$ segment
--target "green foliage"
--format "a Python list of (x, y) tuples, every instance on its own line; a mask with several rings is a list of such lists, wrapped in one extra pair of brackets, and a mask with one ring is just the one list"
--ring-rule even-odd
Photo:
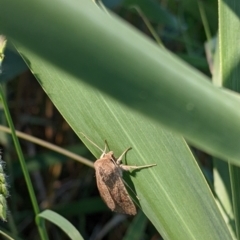
[[(228, 196), (228, 204), (233, 198), (234, 218), (229, 214), (219, 191), (215, 191), (220, 208), (225, 214), (225, 222), (199, 166), (184, 138), (193, 145), (232, 164), (239, 165), (240, 143), (239, 124), (238, 97), (213, 85), (208, 77), (186, 64), (173, 54), (164, 49), (159, 48), (154, 42), (128, 24), (112, 14), (101, 10), (96, 4), (88, 0), (63, 2), (55, 0), (49, 2), (45, 0), (37, 1), (0, 1), (2, 11), (0, 15), (0, 30), (12, 39), (17, 49), (40, 84), (53, 103), (74, 131), (85, 143), (97, 159), (101, 152), (83, 138), (80, 131), (88, 136), (102, 148), (106, 139), (117, 157), (129, 146), (133, 148), (124, 160), (128, 165), (141, 165), (157, 163), (157, 167), (124, 174), (124, 178), (137, 194), (137, 204), (152, 224), (151, 236), (157, 231), (165, 239), (233, 239), (235, 234), (239, 240), (238, 220), (238, 167), (230, 166), (231, 185), (229, 186), (232, 197)], [(203, 52), (204, 31), (197, 4), (192, 1), (186, 1), (178, 6), (174, 6), (174, 1), (168, 1), (172, 11), (155, 1), (132, 1), (125, 0), (118, 13), (126, 19), (133, 19), (133, 23), (149, 36), (148, 28), (142, 27), (143, 21), (136, 11), (132, 11), (132, 5), (138, 4), (152, 34), (160, 37), (166, 48), (177, 49), (177, 54), (209, 74)], [(83, 236), (88, 236), (86, 228), (92, 223), (87, 221), (87, 214), (105, 210), (99, 199), (83, 200), (64, 206), (65, 201), (68, 197), (68, 193), (62, 196), (62, 203), (58, 206), (46, 205), (59, 210), (63, 216), (66, 211), (69, 215), (78, 217), (79, 230)], [(219, 75), (220, 81), (230, 83), (233, 76), (240, 76), (233, 71), (239, 57), (237, 49), (231, 49), (231, 53), (234, 57), (229, 56), (223, 42), (229, 40), (228, 29), (220, 28), (220, 64), (213, 63), (215, 77)], [(40, 213), (27, 174), (27, 169), (20, 153), (21, 163), (37, 219), (37, 224), (42, 239), (46, 239), (43, 220), (39, 216), (49, 220), (59, 226), (66, 232), (70, 232), (73, 226), (57, 214), (48, 210)], [(201, 4), (201, 15), (204, 22), (205, 31), (209, 37), (211, 32), (217, 32), (216, 21), (214, 1)], [(146, 226), (146, 218), (139, 212), (129, 226), (124, 239), (140, 238), (145, 234), (137, 230)], [(58, 166), (63, 164), (61, 158), (56, 162), (51, 155), (46, 166), (52, 166), (57, 172)], [(82, 194), (86, 197), (91, 197), (91, 188), (85, 187)], [(87, 172), (81, 171), (78, 177), (82, 182), (83, 176), (89, 176)], [(36, 165), (34, 169), (44, 169), (45, 165)], [(223, 60), (225, 55), (230, 60), (225, 64)], [(234, 23), (239, 27), (239, 20), (233, 19)], [(224, 17), (220, 17), (220, 23), (224, 25)], [(74, 227), (75, 236), (81, 237)], [(5, 112), (8, 106), (4, 102)], [(17, 140), (13, 133), (15, 145)]]
[(83, 240), (82, 236), (81, 236), (77, 230), (73, 225), (60, 215), (50, 210), (46, 210), (37, 215), (37, 219), (42, 218), (48, 220), (56, 225), (64, 231), (68, 236), (71, 240)]

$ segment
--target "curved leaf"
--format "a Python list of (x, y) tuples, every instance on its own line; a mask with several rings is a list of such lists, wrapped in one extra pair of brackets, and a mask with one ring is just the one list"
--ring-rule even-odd
[[(194, 145), (212, 154), (235, 163), (239, 165), (240, 145), (240, 113), (236, 110), (240, 104), (227, 97), (220, 90), (211, 84), (210, 80), (169, 53), (160, 49), (150, 40), (142, 35), (133, 28), (125, 24), (115, 16), (105, 14), (95, 4), (88, 0), (76, 1), (54, 1), (39, 0), (33, 2), (29, 0), (15, 1), (17, 0), (8, 1), (0, 0), (1, 7), (0, 22), (0, 30), (43, 58), (68, 72), (72, 76), (83, 81), (88, 85), (97, 88), (121, 102), (129, 108), (142, 114), (178, 133), (182, 134)], [(57, 5), (59, 11), (55, 11)]]
[(53, 223), (59, 227), (60, 228), (68, 235), (70, 239), (75, 240), (83, 240), (82, 236), (80, 234), (74, 226), (68, 221), (60, 215), (57, 213), (50, 210), (46, 210), (37, 215), (37, 218), (43, 218)]
[[(229, 106), (234, 101), (208, 82), (206, 78), (168, 53), (157, 48), (153, 43), (113, 16), (106, 16), (90, 1), (73, 2), (49, 1), (44, 0), (32, 2), (27, 0), (6, 2), (0, 0), (2, 12), (0, 16), (0, 27), (21, 44), (17, 44), (18, 49), (24, 57), (43, 88), (76, 133), (84, 132), (101, 147), (106, 138), (111, 148), (118, 157), (129, 145), (134, 149), (128, 153), (127, 163), (131, 165), (140, 165), (157, 163), (157, 167), (142, 170), (131, 174), (131, 180), (139, 199), (139, 204), (147, 216), (165, 239), (232, 239), (203, 176), (187, 145), (182, 137), (168, 131), (162, 127), (164, 125), (175, 131), (184, 133), (193, 142), (212, 153), (222, 156), (236, 157), (240, 151), (238, 147), (239, 131), (237, 118), (239, 113)], [(13, 8), (18, 21), (13, 23), (8, 12)], [(100, 151), (86, 142), (96, 157), (100, 157)], [(28, 25), (24, 25), (24, 20), (28, 18)], [(59, 11), (54, 11), (57, 5)], [(235, 139), (230, 144), (230, 139)], [(4, 14), (4, 8), (8, 13)], [(29, 19), (34, 19), (33, 23)]]

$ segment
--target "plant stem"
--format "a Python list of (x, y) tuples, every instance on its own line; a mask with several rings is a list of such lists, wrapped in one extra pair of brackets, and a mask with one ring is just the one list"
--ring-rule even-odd
[[(35, 216), (39, 214), (40, 212), (36, 197), (34, 191), (29, 174), (23, 155), (18, 139), (16, 135), (15, 130), (11, 117), (6, 100), (4, 95), (3, 92), (2, 86), (0, 84), (0, 97), (1, 97), (7, 121), (11, 130), (13, 141), (19, 158), (21, 166), (30, 196), (30, 197), (33, 207), (35, 215)], [(47, 240), (48, 238), (45, 228), (44, 224), (40, 221), (37, 221), (38, 230), (41, 238), (43, 240)]]

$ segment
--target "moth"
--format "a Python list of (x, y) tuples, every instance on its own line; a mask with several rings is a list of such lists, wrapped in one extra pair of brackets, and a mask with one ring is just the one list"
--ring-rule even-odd
[(95, 161), (94, 165), (96, 176), (97, 187), (102, 198), (106, 204), (111, 210), (115, 212), (122, 213), (130, 215), (134, 215), (137, 213), (136, 208), (132, 200), (127, 191), (122, 178), (122, 172), (123, 170), (127, 171), (134, 170), (156, 166), (156, 164), (147, 165), (141, 166), (131, 166), (122, 164), (122, 158), (131, 148), (126, 149), (121, 155), (121, 156), (116, 159), (114, 155), (113, 151), (106, 152), (107, 148), (107, 143), (105, 140), (105, 146), (104, 151), (99, 147), (92, 141), (83, 134), (86, 139), (95, 146), (102, 151), (102, 153), (99, 159)]

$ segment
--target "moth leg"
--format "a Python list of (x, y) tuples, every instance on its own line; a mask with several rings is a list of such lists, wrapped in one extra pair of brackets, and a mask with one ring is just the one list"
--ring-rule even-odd
[(128, 151), (132, 149), (131, 147), (127, 149), (122, 153), (120, 157), (118, 157), (117, 161), (116, 159), (116, 164), (119, 165), (120, 165), (121, 161), (122, 163), (122, 158)]
[(146, 165), (140, 166), (133, 166), (121, 164), (120, 163), (119, 167), (124, 170), (127, 171), (136, 170), (146, 168), (152, 167), (157, 165), (155, 164)]

